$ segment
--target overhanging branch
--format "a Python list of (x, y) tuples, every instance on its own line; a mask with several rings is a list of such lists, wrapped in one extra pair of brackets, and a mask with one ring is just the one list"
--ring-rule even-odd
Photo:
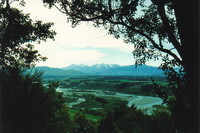
[[(83, 15), (80, 12), (79, 15), (77, 13), (73, 13), (75, 12), (70, 13), (66, 11), (66, 15), (67, 14), (77, 19), (75, 20), (78, 21), (90, 21), (99, 20), (108, 21), (112, 24), (117, 25), (121, 25), (136, 33), (137, 33), (142, 36), (146, 38), (149, 42), (151, 42), (154, 47), (160, 51), (170, 55), (171, 56), (180, 64), (182, 64), (182, 60), (174, 53), (171, 50), (167, 49), (164, 48), (160, 46), (148, 35), (147, 34), (136, 29), (135, 28), (128, 25), (125, 22), (121, 21), (123, 20), (115, 22), (109, 18), (113, 16), (110, 14), (109, 13), (111, 12), (108, 12), (109, 16), (104, 16), (104, 13), (97, 15), (93, 14), (89, 14), (92, 16), (88, 17), (87, 17)], [(180, 44), (176, 39), (173, 33), (173, 31), (170, 26), (166, 15), (165, 12), (163, 14), (163, 8), (161, 14), (164, 23), (165, 28), (170, 28), (167, 30), (166, 31), (169, 37), (170, 42), (172, 42), (172, 43), (177, 50), (179, 53), (181, 48)], [(110, 0), (108, 1), (109, 9), (110, 10), (112, 10), (111, 6), (111, 2)], [(66, 6), (63, 2), (62, 4), (66, 10)], [(159, 10), (161, 10), (160, 8)]]
[(181, 53), (181, 45), (177, 40), (175, 36), (173, 31), (172, 26), (170, 26), (168, 18), (166, 14), (165, 7), (164, 9), (164, 4), (163, 2), (160, 2), (156, 3), (158, 10), (160, 16), (163, 23), (163, 25), (167, 34), (169, 38), (169, 40), (173, 45), (176, 49), (178, 52), (180, 56)]
[(142, 32), (140, 32), (140, 31), (135, 29), (128, 25), (122, 22), (115, 22), (111, 20), (108, 21), (113, 24), (117, 24), (122, 25), (126, 27), (134, 32), (135, 32), (143, 36), (151, 42), (154, 47), (162, 52), (166, 53), (173, 57), (179, 64), (182, 64), (181, 58), (180, 60), (179, 57), (171, 51), (170, 50), (159, 47), (159, 45), (150, 37), (146, 34)]

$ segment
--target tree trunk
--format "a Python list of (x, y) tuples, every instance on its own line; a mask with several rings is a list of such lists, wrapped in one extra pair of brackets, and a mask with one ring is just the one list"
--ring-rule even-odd
[[(186, 105), (178, 106), (181, 108), (182, 112), (180, 112), (178, 117), (182, 117), (182, 120), (178, 121), (177, 121), (180, 127), (180, 132), (185, 133), (196, 133), (198, 132), (199, 120), (198, 112), (200, 107), (198, 102), (199, 86), (198, 81), (199, 83), (199, 57), (198, 52), (199, 46), (198, 48), (199, 43), (198, 36), (199, 38), (198, 29), (198, 1), (194, 0), (193, 1), (181, 0), (174, 0), (175, 15), (176, 15), (178, 29), (182, 46), (181, 52), (181, 56), (183, 61), (183, 65), (186, 72), (186, 77), (188, 82), (188, 86), (185, 89), (184, 97), (186, 97)], [(183, 90), (179, 90), (177, 91), (181, 91)], [(182, 100), (184, 99), (179, 99)]]

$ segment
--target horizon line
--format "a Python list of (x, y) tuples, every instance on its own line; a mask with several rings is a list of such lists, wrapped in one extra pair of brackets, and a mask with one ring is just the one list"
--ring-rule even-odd
[[(106, 63), (108, 64), (104, 63), (97, 63), (93, 64), (85, 63), (80, 63), (74, 64), (75, 63), (71, 64), (65, 66), (57, 67), (45, 65), (37, 65), (34, 67), (43, 67), (56, 68), (63, 68), (68, 67), (72, 65), (77, 65), (81, 66), (79, 65), (89, 66), (100, 65), (104, 64), (105, 65), (113, 65), (126, 66), (137, 65), (135, 64), (112, 64)], [(159, 66), (152, 65), (146, 64), (142, 64), (141, 66), (147, 65), (145, 66), (159, 67)]]

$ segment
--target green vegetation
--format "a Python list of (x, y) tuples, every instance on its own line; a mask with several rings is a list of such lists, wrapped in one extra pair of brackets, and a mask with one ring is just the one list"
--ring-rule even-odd
[(18, 74), (17, 75), (17, 71), (13, 76), (13, 74), (9, 75), (5, 75), (1, 73), (3, 83), (5, 83), (1, 86), (4, 90), (2, 92), (2, 104), (1, 113), (3, 114), (1, 118), (3, 120), (2, 125), (2, 131), (11, 133), (14, 132), (19, 133), (23, 133), (27, 132), (32, 133), (38, 132), (45, 133), (50, 131), (55, 132), (63, 132), (68, 130), (70, 126), (70, 120), (68, 112), (66, 107), (64, 104), (64, 100), (61, 93), (55, 92), (55, 87), (52, 83), (47, 87), (43, 87), (43, 86), (38, 75), (33, 75), (33, 76)]
[(101, 90), (125, 93), (130, 94), (140, 95), (149, 96), (158, 96), (157, 89), (156, 91), (154, 85), (155, 83), (162, 86), (166, 86), (168, 84), (163, 77), (154, 77), (155, 81), (153, 83), (152, 78), (153, 77), (142, 77), (120, 76), (96, 76), (90, 77), (92, 76), (88, 77), (82, 77), (70, 78), (64, 79), (60, 81), (60, 88), (70, 88), (87, 90), (88, 91), (89, 89), (96, 90)]
[[(124, 106), (128, 105), (127, 104), (127, 101), (125, 101), (116, 97), (115, 96), (116, 92), (130, 93), (134, 94), (150, 96), (158, 96), (157, 89), (156, 91), (154, 87), (155, 81), (151, 81), (151, 77), (142, 77), (117, 77), (111, 76), (113, 77), (95, 76), (90, 77), (75, 77), (64, 79), (60, 81), (60, 87), (65, 94), (64, 97), (66, 97), (66, 102), (70, 103), (71, 99), (68, 98), (70, 97), (75, 100), (71, 102), (76, 102), (75, 99), (80, 98), (82, 98), (86, 100), (82, 102), (74, 105), (70, 108), (70, 113), (73, 117), (77, 112), (80, 112), (85, 115), (85, 117), (89, 120), (95, 121), (98, 122), (103, 121), (101, 120), (105, 118), (107, 112), (110, 110), (114, 110), (117, 108), (123, 107), (127, 108), (128, 111), (130, 109)], [(168, 107), (160, 105), (156, 106), (154, 106), (154, 110), (162, 112), (170, 113)], [(156, 103), (157, 99), (153, 99), (149, 97), (146, 98), (142, 100), (144, 101), (138, 101), (134, 103), (141, 105), (146, 104), (153, 100), (154, 100)], [(156, 83), (161, 86), (168, 84), (163, 77), (156, 77), (157, 80)], [(95, 94), (91, 94), (95, 92), (92, 90), (100, 91), (106, 95), (110, 95), (108, 96), (99, 96)], [(141, 109), (141, 113), (145, 116), (144, 119), (148, 119), (150, 121), (149, 115), (149, 117), (144, 114), (149, 111), (147, 110), (149, 109)], [(66, 91), (65, 93), (65, 88), (71, 88), (70, 92)], [(72, 95), (69, 95), (69, 93), (72, 93)]]
[(24, 72), (24, 70), (34, 66), (37, 61), (45, 60), (46, 58), (40, 55), (31, 43), (36, 42), (46, 41), (48, 39), (54, 39), (55, 32), (50, 29), (53, 24), (51, 23), (43, 23), (40, 21), (33, 21), (28, 14), (24, 14), (17, 9), (10, 6), (11, 1), (8, 0), (0, 2), (0, 47), (0, 81), (1, 81), (0, 85), (1, 91), (0, 96), (1, 114), (0, 124), (1, 130), (0, 132), (7, 133), (63, 133), (69, 131), (71, 126), (71, 122), (68, 111), (64, 103), (64, 100), (61, 93), (56, 92), (57, 83), (53, 82), (49, 83), (46, 87), (42, 85), (41, 77), (41, 73), (35, 73), (31, 75)]
[(66, 104), (68, 103), (75, 102), (76, 102), (78, 98), (76, 97), (69, 97), (63, 96), (64, 99)]
[(98, 114), (93, 112), (98, 112), (98, 111), (91, 109), (81, 109), (83, 110), (77, 109), (69, 109), (69, 112), (72, 118), (74, 118), (72, 117), (78, 113), (81, 113), (85, 115), (88, 120), (91, 120), (96, 122), (100, 120), (103, 115), (103, 113), (102, 115), (103, 111), (101, 108), (101, 112), (100, 110), (102, 116), (101, 116)]
[[(142, 111), (138, 110), (134, 107), (131, 107), (121, 106), (116, 108), (105, 110), (101, 110), (102, 115), (101, 116), (95, 115), (91, 115), (90, 112), (91, 111), (95, 112), (95, 110), (81, 110), (69, 109), (70, 114), (73, 115), (70, 117), (76, 117), (82, 115), (82, 121), (87, 121), (82, 123), (88, 123), (84, 126), (88, 125), (92, 126), (89, 123), (89, 121), (95, 125), (95, 127), (93, 127), (93, 133), (125, 133), (129, 132), (140, 133), (154, 133), (158, 132), (165, 133), (170, 132), (170, 133), (174, 132), (172, 128), (172, 121), (173, 121), (169, 112), (162, 110), (157, 110), (151, 115), (145, 115)], [(160, 106), (159, 108), (165, 108)]]
[(122, 100), (115, 98), (111, 98), (95, 97), (97, 96), (90, 94), (86, 94), (88, 95), (82, 95), (82, 97), (86, 99), (85, 101), (80, 103), (81, 104), (75, 105), (74, 106), (74, 107), (85, 108), (113, 108), (118, 107), (122, 105), (126, 105), (127, 103), (127, 101)]
[(134, 107), (124, 107), (115, 108), (114, 110), (111, 110), (107, 112), (107, 114), (100, 122), (98, 133), (128, 133), (158, 133), (156, 132), (163, 133), (171, 133), (175, 132), (172, 130), (172, 120), (169, 113), (165, 112), (156, 112), (152, 115), (147, 115), (143, 114), (140, 110), (138, 110)]

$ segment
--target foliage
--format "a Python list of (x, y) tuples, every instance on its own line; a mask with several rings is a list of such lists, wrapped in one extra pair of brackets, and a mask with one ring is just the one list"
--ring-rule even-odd
[(151, 116), (143, 114), (140, 110), (138, 110), (134, 107), (129, 107), (131, 108), (125, 107), (119, 107), (121, 108), (116, 108), (113, 110), (109, 111), (105, 117), (100, 121), (99, 129), (99, 133), (128, 133), (126, 132), (133, 133), (158, 133), (156, 132), (162, 133), (166, 133), (173, 132), (171, 125), (172, 120), (170, 115), (166, 112), (159, 112), (157, 111)]
[(75, 118), (73, 116), (77, 114), (78, 113), (80, 113), (86, 117), (89, 121), (98, 122), (104, 114), (106, 112), (104, 110), (100, 109), (95, 110), (93, 109), (83, 109), (79, 110), (81, 109), (70, 108), (68, 109), (71, 116), (71, 117)]
[(28, 43), (36, 42), (45, 41), (49, 38), (53, 40), (55, 33), (54, 31), (50, 30), (52, 23), (43, 23), (40, 21), (33, 22), (27, 14), (23, 14), (22, 12), (15, 8), (10, 7), (10, 0), (0, 1), (0, 44), (1, 48), (0, 50), (0, 54), (1, 96), (1, 132), (8, 133), (48, 133), (64, 133), (68, 131), (71, 125), (71, 121), (68, 114), (67, 109), (64, 104), (64, 100), (62, 94), (55, 92), (56, 83), (49, 83), (48, 87), (44, 87), (41, 81), (41, 73), (36, 73), (31, 75), (27, 74), (22, 70), (34, 66), (35, 61), (45, 60), (46, 58), (41, 56), (38, 51), (34, 49), (33, 45)]
[(79, 103), (81, 104), (75, 105), (73, 106), (75, 107), (88, 108), (114, 108), (122, 105), (126, 105), (127, 103), (127, 101), (121, 99), (113, 98), (108, 98), (96, 96), (92, 94), (86, 94), (81, 96), (84, 97), (86, 101)]
[(0, 69), (4, 68), (13, 67), (29, 67), (34, 66), (34, 62), (43, 60), (42, 61), (46, 60), (46, 57), (41, 56), (36, 49), (35, 51), (34, 49), (34, 45), (30, 44), (31, 43), (36, 41), (40, 44), (40, 41), (45, 41), (49, 38), (54, 39), (55, 32), (51, 30), (50, 29), (53, 24), (51, 23), (43, 23), (40, 21), (33, 22), (28, 14), (23, 14), (22, 12), (15, 8), (7, 7), (1, 7), (0, 10), (0, 31), (1, 29), (0, 36), (0, 47), (1, 45), (0, 54), (0, 62), (1, 64)]
[(91, 121), (88, 120), (85, 116), (86, 115), (84, 115), (79, 112), (80, 113), (75, 114), (74, 119), (74, 123), (72, 131), (74, 133), (95, 133), (96, 131), (96, 124)]
[(71, 123), (67, 109), (64, 104), (64, 100), (61, 94), (56, 92), (54, 86), (50, 85), (52, 87), (46, 87), (46, 88), (42, 85), (40, 77), (42, 75), (35, 74), (31, 76), (29, 75), (23, 75), (18, 69), (11, 71), (13, 72), (9, 74), (5, 73), (7, 74), (1, 72), (1, 82), (4, 82), (1, 86), (2, 92), (1, 90), (2, 96), (1, 94), (2, 102), (1, 100), (2, 126), (2, 132), (7, 132), (26, 133), (24, 132), (34, 133), (38, 132), (43, 133), (50, 132), (55, 133), (53, 132), (62, 133), (68, 130)]

